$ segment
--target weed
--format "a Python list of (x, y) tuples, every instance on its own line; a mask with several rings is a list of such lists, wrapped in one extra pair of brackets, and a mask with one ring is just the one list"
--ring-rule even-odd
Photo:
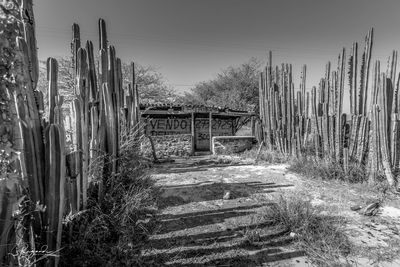
[(312, 206), (309, 200), (304, 200), (304, 196), (296, 195), (283, 196), (281, 195), (275, 205), (269, 206), (264, 214), (264, 220), (269, 220), (275, 224), (280, 224), (290, 233), (294, 240), (296, 246), (305, 252), (308, 257), (318, 266), (331, 266), (338, 264), (350, 254), (352, 247), (347, 237), (344, 232), (344, 218), (322, 215), (318, 209)]
[(246, 228), (247, 229), (243, 230), (244, 243), (250, 245), (261, 241), (261, 230), (257, 228), (256, 229)]
[(290, 171), (298, 173), (307, 177), (316, 178), (320, 178), (324, 180), (339, 180), (352, 183), (359, 183), (367, 181), (367, 174), (364, 166), (361, 165), (354, 162), (350, 162), (349, 166), (347, 171), (345, 171), (342, 165), (338, 162), (333, 160), (327, 159), (315, 159), (314, 157), (310, 157), (302, 156), (304, 157), (295, 158), (291, 159), (289, 169)]
[(393, 262), (396, 258), (397, 260), (400, 252), (400, 240), (396, 238), (392, 238), (392, 239), (387, 240), (388, 245), (386, 246), (370, 247), (366, 250), (362, 251), (362, 255), (366, 257), (370, 260), (371, 265), (374, 266), (378, 265), (383, 262), (388, 263)]
[(252, 245), (256, 243), (261, 241), (262, 237), (262, 230), (260, 226), (263, 222), (264, 218), (258, 214), (252, 216), (249, 225), (246, 226), (241, 232), (242, 235), (244, 239), (244, 244), (248, 245)]
[(148, 235), (152, 232), (155, 225), (153, 218), (156, 211), (157, 198), (159, 191), (154, 182), (145, 172), (147, 161), (142, 160), (139, 154), (140, 143), (143, 137), (139, 128), (129, 133), (124, 133), (121, 139), (121, 149), (118, 163), (120, 172), (112, 177), (104, 180), (104, 196), (99, 204), (96, 187), (89, 191), (88, 207), (86, 211), (69, 217), (68, 221), (64, 223), (63, 240), (64, 247), (61, 252), (61, 266), (137, 266), (140, 260), (139, 249), (147, 240)]

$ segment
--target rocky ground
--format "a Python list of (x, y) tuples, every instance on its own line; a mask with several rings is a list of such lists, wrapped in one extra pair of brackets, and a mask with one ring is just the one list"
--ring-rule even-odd
[(324, 212), (328, 215), (343, 217), (346, 222), (346, 232), (354, 244), (354, 254), (348, 260), (349, 266), (400, 266), (400, 260), (396, 260), (400, 251), (400, 202), (398, 197), (386, 197), (383, 206), (375, 216), (365, 216), (351, 210), (351, 206), (364, 206), (383, 197), (379, 193), (361, 185), (350, 185), (339, 182), (307, 179), (289, 172), (286, 165), (257, 165), (250, 161), (233, 161), (229, 159), (206, 157), (192, 157), (158, 165), (153, 171), (152, 176), (162, 188), (160, 206), (161, 210), (158, 219), (160, 223), (155, 234), (150, 237), (150, 242), (142, 254), (150, 265), (159, 266), (313, 266), (302, 251), (293, 246), (291, 234), (279, 226), (271, 226), (262, 216), (268, 206), (273, 204), (280, 195), (299, 194), (309, 199)]

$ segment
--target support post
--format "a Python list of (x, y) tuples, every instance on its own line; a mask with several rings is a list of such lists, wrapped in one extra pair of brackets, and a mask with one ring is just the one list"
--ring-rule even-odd
[(212, 151), (212, 112), (210, 112), (209, 115), (209, 137), (210, 151)]
[(192, 157), (195, 153), (195, 121), (194, 112), (192, 112), (191, 115), (191, 133), (192, 139), (191, 137), (192, 145), (192, 152), (191, 150)]
[(251, 116), (251, 135), (254, 136), (255, 136), (255, 117), (253, 116)]

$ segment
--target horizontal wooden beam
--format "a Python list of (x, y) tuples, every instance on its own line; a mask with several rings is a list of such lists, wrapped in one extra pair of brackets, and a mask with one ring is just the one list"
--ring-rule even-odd
[[(190, 117), (192, 113), (197, 114), (207, 114), (210, 112), (197, 112), (179, 111), (175, 111), (167, 112), (169, 111), (151, 110), (144, 110), (146, 111), (142, 111), (141, 114), (142, 116), (151, 115), (163, 115), (167, 116), (172, 115), (186, 115), (189, 117)], [(250, 116), (258, 116), (254, 113), (248, 113), (228, 112), (230, 113), (224, 112), (221, 112), (217, 113), (213, 113), (213, 116), (225, 116), (229, 117), (229, 116), (233, 117)]]

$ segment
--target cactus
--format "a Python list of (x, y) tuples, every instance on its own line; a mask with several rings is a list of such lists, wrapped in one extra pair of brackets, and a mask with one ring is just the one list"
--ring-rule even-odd
[(48, 101), (49, 105), (49, 121), (51, 124), (55, 123), (55, 115), (56, 97), (58, 94), (57, 85), (58, 65), (55, 59), (53, 58), (48, 58), (47, 63), (47, 79), (49, 87), (48, 88), (48, 97), (49, 97)]
[(388, 94), (387, 86), (387, 82), (386, 75), (382, 73), (380, 86), (379, 91), (379, 105), (380, 109), (379, 114), (379, 124), (378, 122), (379, 127), (378, 129), (379, 133), (379, 137), (381, 141), (381, 146), (380, 146), (382, 157), (382, 164), (385, 175), (390, 186), (395, 186), (395, 179), (391, 167), (391, 163), (389, 149), (387, 125), (388, 117), (388, 105), (387, 92)]
[(102, 88), (103, 92), (105, 112), (106, 124), (106, 151), (111, 157), (111, 165), (109, 169), (112, 175), (116, 175), (116, 165), (115, 160), (116, 154), (116, 150), (115, 143), (116, 145), (115, 126), (116, 128), (115, 115), (113, 97), (111, 90), (108, 85), (109, 84), (104, 83)]
[(73, 34), (71, 45), (72, 60), (74, 67), (75, 71), (77, 71), (78, 52), (79, 48), (81, 47), (80, 32), (80, 28), (78, 24), (74, 23), (72, 26), (72, 30)]
[(346, 55), (345, 53), (345, 49), (343, 48), (342, 52), (339, 57), (338, 66), (338, 77), (337, 84), (336, 88), (337, 88), (336, 111), (336, 124), (335, 141), (335, 145), (336, 149), (335, 152), (335, 156), (336, 160), (340, 162), (341, 160), (343, 147), (342, 146), (343, 141), (342, 138), (343, 138), (342, 133), (342, 121), (341, 119), (343, 103), (344, 84), (345, 76), (345, 59)]
[(84, 210), (87, 205), (88, 172), (89, 160), (89, 105), (90, 89), (88, 88), (89, 82), (89, 74), (87, 62), (87, 54), (85, 49), (80, 48), (78, 51), (77, 62), (77, 68), (76, 75), (77, 73), (76, 81), (76, 97), (79, 102), (80, 106), (80, 119), (79, 123), (81, 124), (81, 143), (77, 150), (83, 152), (81, 153), (82, 167), (81, 179), (82, 205)]
[(346, 174), (347, 172), (348, 174), (349, 166), (349, 151), (347, 147), (345, 148), (343, 148), (343, 168)]
[[(52, 124), (45, 130), (46, 154), (46, 171), (45, 192), (46, 218), (45, 222), (46, 228), (46, 243), (49, 251), (58, 254), (61, 247), (61, 242), (62, 220), (64, 206), (65, 168), (64, 134), (60, 126), (56, 124)], [(53, 258), (49, 258), (50, 266), (57, 266), (58, 262), (58, 257)]]
[[(57, 74), (58, 68), (57, 61), (50, 57), (47, 62), (49, 89), (49, 118), (50, 124), (45, 131), (45, 170), (46, 174), (45, 185), (45, 203), (46, 209), (45, 216), (46, 238), (46, 244), (50, 252), (53, 251), (57, 254), (61, 246), (62, 219), (64, 214), (65, 204), (66, 165), (65, 160), (65, 135), (61, 107), (63, 101), (62, 97), (58, 96), (57, 83)], [(49, 259), (48, 265), (53, 266), (58, 266), (59, 257)]]
[(29, 60), (28, 69), (29, 75), (25, 77), (30, 77), (31, 84), (32, 90), (36, 89), (39, 73), (39, 61), (37, 56), (37, 52), (35, 32), (35, 21), (33, 11), (33, 5), (32, 0), (21, 0), (20, 15), (23, 23), (23, 38), (26, 43), (27, 48), (25, 54)]
[(97, 98), (99, 97), (98, 92), (97, 78), (95, 66), (94, 55), (93, 48), (93, 44), (91, 41), (87, 41), (86, 45), (87, 59), (88, 69), (88, 73), (89, 77), (88, 77), (89, 97), (89, 102), (93, 104), (94, 103), (100, 100)]
[[(27, 19), (32, 13), (32, 1), (26, 0), (21, 3), (19, 11), (16, 6), (2, 6), (3, 31), (0, 37), (1, 47), (8, 53), (1, 53), (0, 73), (1, 106), (0, 130), (2, 134), (0, 145), (2, 151), (1, 155), (0, 192), (0, 219), (1, 223), (0, 252), (0, 264), (15, 265), (5, 257), (11, 250), (15, 241), (17, 253), (24, 253), (28, 249), (35, 249), (35, 244), (29, 242), (29, 235), (40, 234), (41, 226), (41, 216), (34, 211), (33, 229), (28, 215), (32, 211), (27, 202), (32, 201), (43, 202), (43, 185), (41, 147), (34, 142), (40, 139), (40, 123), (34, 96), (37, 79), (37, 68), (36, 45), (33, 14), (31, 22)], [(19, 214), (15, 226), (15, 232), (12, 231), (12, 214)], [(19, 264), (30, 264), (32, 262), (19, 260)], [(22, 32), (16, 31), (22, 25)], [(23, 21), (19, 25), (17, 21)], [(32, 191), (26, 190), (30, 187)]]
[(398, 114), (396, 113), (392, 113), (391, 120), (391, 126), (390, 139), (391, 143), (390, 144), (391, 160), (391, 164), (393, 169), (396, 170), (398, 169), (399, 155), (398, 145), (399, 133), (399, 123)]
[(373, 42), (373, 35), (374, 29), (372, 28), (369, 32), (366, 38), (365, 51), (364, 49), (365, 59), (365, 67), (363, 71), (364, 72), (362, 76), (364, 79), (363, 84), (365, 92), (364, 93), (362, 99), (363, 103), (362, 106), (362, 110), (360, 108), (360, 115), (362, 111), (362, 116), (363, 115), (366, 116), (367, 114), (367, 107), (366, 107), (368, 95), (369, 76), (370, 70), (371, 58)]
[(82, 142), (81, 107), (79, 99), (74, 99), (71, 103), (71, 116), (73, 124), (74, 132), (72, 136), (72, 140), (75, 153), (72, 154), (74, 159), (75, 163), (70, 165), (76, 167), (73, 171), (75, 177), (77, 198), (76, 201), (77, 205), (75, 209), (80, 210), (80, 207), (82, 199), (82, 183), (83, 185), (82, 176), (83, 171), (82, 168), (82, 159), (81, 161), (82, 153)]
[[(114, 47), (107, 47), (107, 37), (104, 19), (99, 21), (100, 43), (100, 67), (97, 75), (94, 62), (93, 45), (89, 40), (86, 44), (86, 49), (81, 47), (79, 26), (74, 23), (71, 47), (76, 78), (75, 97), (71, 104), (72, 115), (69, 123), (74, 129), (73, 139), (74, 151), (65, 156), (65, 138), (64, 121), (62, 111), (63, 97), (58, 95), (57, 84), (57, 61), (50, 57), (47, 62), (48, 93), (49, 101), (49, 122), (43, 121), (42, 116), (44, 108), (42, 93), (36, 90), (38, 67), (34, 24), (31, 0), (23, 0), (16, 18), (21, 17), (24, 39), (20, 37), (15, 42), (15, 53), (10, 54), (11, 59), (1, 57), (4, 62), (13, 61), (15, 84), (11, 86), (7, 84), (0, 87), (9, 89), (1, 95), (10, 95), (9, 99), (2, 99), (6, 108), (2, 107), (1, 128), (3, 134), (1, 146), (6, 153), (2, 155), (11, 165), (12, 173), (1, 173), (8, 179), (0, 179), (0, 260), (1, 264), (10, 262), (5, 257), (10, 249), (5, 245), (14, 239), (18, 252), (24, 254), (30, 247), (34, 252), (36, 244), (41, 247), (45, 245), (49, 251), (57, 254), (61, 247), (62, 219), (66, 211), (74, 213), (87, 206), (88, 173), (91, 169), (90, 161), (100, 158), (101, 170), (104, 163), (101, 159), (105, 151), (111, 155), (112, 163), (109, 169), (114, 176), (118, 171), (117, 157), (118, 157), (121, 109), (124, 104), (123, 100), (129, 97), (129, 105), (126, 105), (131, 123), (128, 128), (136, 127), (139, 121), (139, 97), (137, 85), (133, 78), (131, 91), (127, 95), (122, 88), (122, 79), (121, 60), (116, 57)], [(17, 202), (21, 204), (21, 214), (14, 225), (10, 223), (13, 207)], [(46, 212), (29, 211), (28, 201), (46, 205)], [(46, 266), (58, 266), (58, 256), (47, 260)], [(102, 187), (103, 177), (100, 177), (99, 190), (99, 202), (102, 197)], [(2, 77), (6, 77), (5, 68), (0, 68)], [(27, 265), (32, 263), (20, 259), (19, 263)], [(26, 215), (28, 211), (33, 213), (32, 220)], [(17, 235), (12, 231), (14, 226)], [(15, 23), (14, 28), (20, 27)]]

